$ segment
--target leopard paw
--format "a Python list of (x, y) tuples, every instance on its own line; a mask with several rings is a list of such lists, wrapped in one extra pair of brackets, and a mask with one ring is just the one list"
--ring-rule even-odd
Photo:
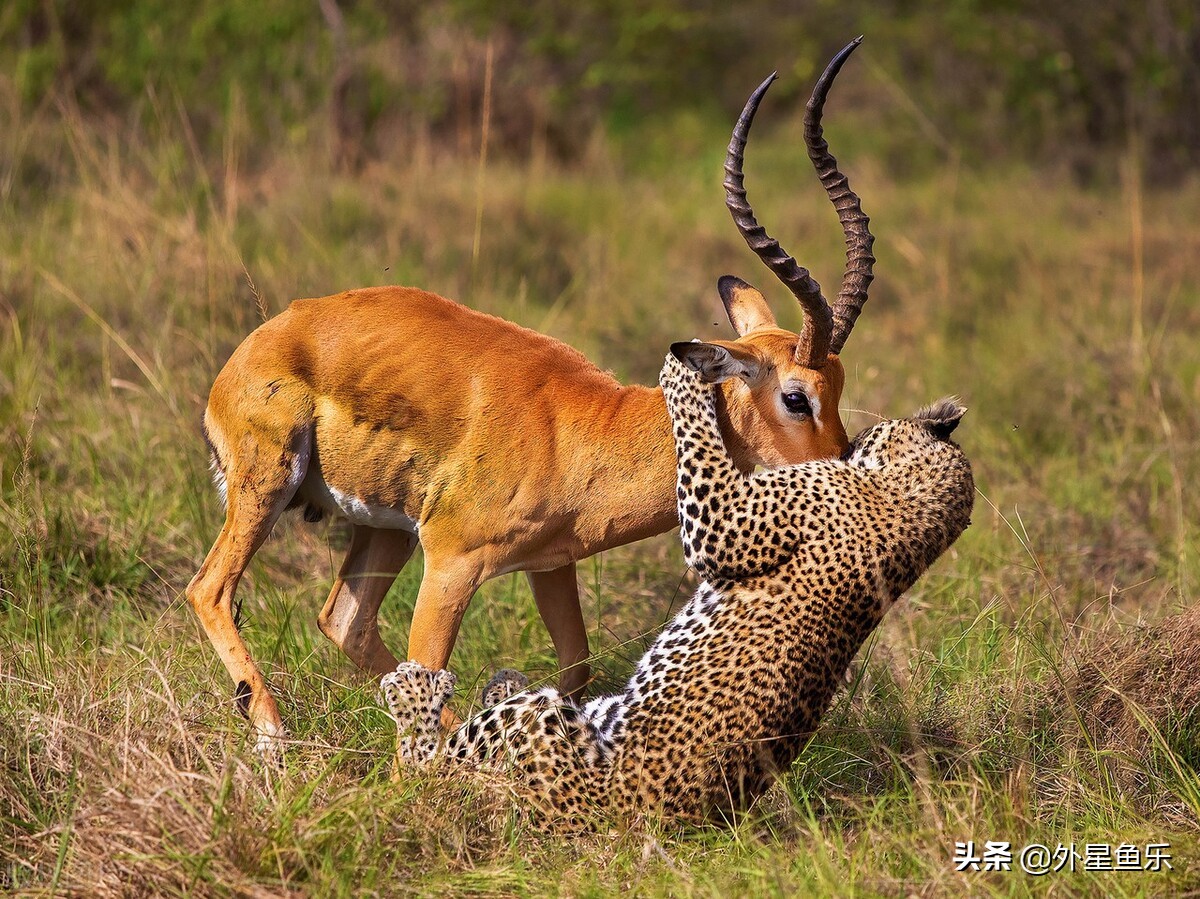
[(447, 670), (434, 671), (416, 662), (407, 661), (399, 663), (396, 670), (384, 676), (381, 680), (380, 686), (383, 699), (393, 717), (399, 720), (405, 720), (434, 710), (439, 711), (452, 694), (457, 681), (456, 675)]
[(492, 706), (520, 692), (528, 687), (529, 679), (522, 673), (513, 669), (505, 669), (497, 670), (482, 691), (482, 700), (484, 708)]

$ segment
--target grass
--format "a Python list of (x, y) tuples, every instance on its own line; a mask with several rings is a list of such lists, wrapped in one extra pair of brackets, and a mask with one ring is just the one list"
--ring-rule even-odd
[[(1082, 190), (1058, 172), (946, 165), (898, 179), (871, 144), (869, 123), (829, 135), (875, 223), (879, 280), (846, 352), (845, 414), (852, 433), (877, 413), (902, 414), (942, 394), (961, 393), (971, 408), (959, 435), (974, 463), (980, 492), (973, 527), (886, 619), (803, 758), (754, 814), (734, 827), (682, 831), (649, 823), (566, 841), (516, 812), (502, 788), (485, 780), (388, 779), (393, 740), (373, 689), (318, 633), (314, 619), (347, 541), (339, 526), (283, 522), (243, 582), (245, 636), (274, 686), (295, 743), (282, 773), (257, 767), (226, 676), (181, 595), (221, 520), (197, 426), (210, 383), (234, 345), (290, 299), (371, 283), (417, 284), (566, 339), (627, 379), (651, 381), (671, 340), (729, 334), (713, 283), (733, 271), (766, 288), (785, 324), (799, 326), (799, 312), (738, 242), (721, 203), (718, 176), (725, 135), (691, 122), (688, 153), (671, 153), (670, 122), (639, 147), (597, 138), (577, 168), (413, 153), (346, 175), (331, 171), (319, 149), (272, 152), (228, 142), (220, 159), (193, 150), (183, 114), (164, 103), (121, 130), (87, 121), (68, 106), (45, 106), (0, 134), (0, 480), (0, 884), (25, 894), (841, 895), (1179, 894), (1200, 889), (1200, 723), (1195, 708), (1200, 499), (1187, 485), (1200, 478), (1200, 220), (1200, 183), (1144, 194), (1132, 178)], [(670, 534), (584, 564), (580, 570), (598, 668), (615, 682), (691, 583)], [(762, 220), (830, 286), (840, 268), (840, 233), (803, 160), (794, 123), (755, 138), (748, 182)], [(549, 677), (554, 658), (523, 579), (490, 582), (471, 605), (453, 663), (465, 684), (504, 664)], [(956, 873), (951, 862), (957, 840), (1061, 844), (1170, 842), (1175, 870), (1162, 873)], [(415, 559), (383, 606), (384, 637), (401, 653), (419, 574)]]

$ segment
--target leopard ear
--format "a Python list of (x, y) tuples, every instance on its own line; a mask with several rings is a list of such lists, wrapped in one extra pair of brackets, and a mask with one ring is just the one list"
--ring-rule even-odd
[(913, 415), (913, 420), (925, 427), (935, 438), (944, 441), (948, 439), (960, 422), (967, 408), (957, 396), (949, 396), (922, 408)]
[(733, 342), (706, 342), (692, 341), (671, 344), (671, 353), (685, 366), (698, 373), (704, 383), (720, 383), (737, 376), (748, 383), (757, 380), (762, 370), (762, 363), (752, 351)]

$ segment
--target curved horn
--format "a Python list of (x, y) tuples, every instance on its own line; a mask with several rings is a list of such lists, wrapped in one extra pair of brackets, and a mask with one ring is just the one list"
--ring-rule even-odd
[(751, 95), (737, 122), (727, 151), (724, 184), (727, 206), (740, 232), (748, 245), (798, 299), (804, 310), (805, 319), (796, 356), (798, 362), (807, 367), (819, 367), (825, 364), (831, 346), (833, 315), (819, 285), (805, 268), (799, 266), (757, 222), (746, 196), (742, 166), (748, 131), (763, 95), (777, 76), (774, 72)]
[(834, 325), (829, 350), (836, 354), (840, 353), (867, 299), (869, 285), (873, 279), (873, 265), (876, 260), (871, 251), (874, 239), (869, 230), (869, 218), (863, 213), (859, 197), (850, 189), (847, 178), (840, 172), (824, 138), (821, 120), (823, 108), (829, 88), (845, 61), (864, 39), (860, 36), (845, 47), (833, 58), (817, 83), (807, 104), (804, 122), (805, 143), (820, 180), (836, 210), (845, 235), (846, 251), (846, 265), (841, 287), (835, 301), (833, 311)]

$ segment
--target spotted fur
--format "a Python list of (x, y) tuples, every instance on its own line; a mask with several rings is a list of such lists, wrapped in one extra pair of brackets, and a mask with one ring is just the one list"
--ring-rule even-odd
[(927, 407), (908, 419), (883, 421), (859, 434), (844, 460), (817, 461), (745, 476), (734, 467), (718, 431), (714, 389), (669, 356), (661, 378), (675, 430), (679, 513), (686, 560), (705, 579), (692, 599), (661, 632), (621, 693), (577, 706), (549, 687), (512, 693), (513, 682), (499, 693), (510, 692), (442, 740), (437, 719), (452, 687), (452, 675), (405, 662), (383, 680), (384, 693), (401, 732), (401, 761), (440, 758), (503, 769), (536, 806), (573, 820), (598, 811), (628, 814), (648, 811), (695, 820), (744, 808), (795, 760), (822, 715), (853, 656), (891, 605), (968, 526), (974, 493), (969, 463), (949, 437), (965, 409), (952, 398)]

